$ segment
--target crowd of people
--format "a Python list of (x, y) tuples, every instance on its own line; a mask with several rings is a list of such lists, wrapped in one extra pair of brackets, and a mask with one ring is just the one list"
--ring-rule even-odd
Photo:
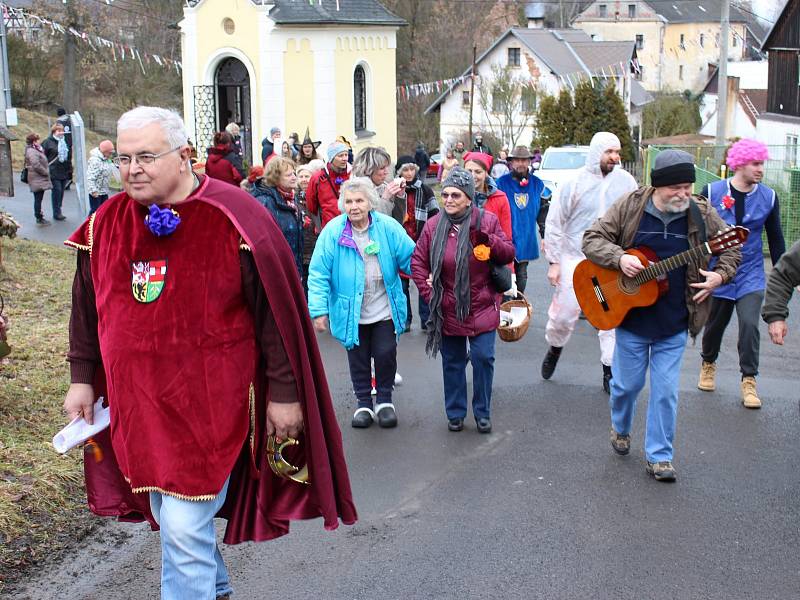
[[(289, 520), (323, 515), (327, 527), (356, 520), (341, 443), (315, 334), (329, 334), (345, 348), (356, 405), (351, 421), (353, 428), (397, 427), (398, 342), (412, 328), (411, 281), (419, 292), (417, 310), (428, 356), (441, 355), (444, 412), (448, 431), (462, 432), (470, 410), (466, 366), (472, 365), (472, 413), (478, 433), (490, 434), (496, 337), (502, 300), (526, 291), (528, 264), (544, 255), (553, 292), (545, 333), (548, 349), (541, 367), (542, 378), (550, 379), (580, 315), (572, 279), (576, 264), (585, 258), (634, 280), (647, 266), (629, 248), (647, 246), (660, 261), (707, 243), (710, 236), (734, 224), (752, 231), (744, 247), (725, 246), (716, 257), (695, 258), (663, 275), (668, 285), (654, 304), (631, 310), (616, 330), (599, 332), (603, 388), (609, 395), (611, 448), (619, 455), (629, 455), (636, 402), (650, 370), (650, 392), (644, 440), (645, 469), (656, 481), (675, 481), (673, 454), (680, 367), (688, 338), (704, 332), (700, 389), (712, 389), (719, 341), (735, 307), (739, 319), (743, 406), (753, 409), (758, 361), (758, 309), (776, 345), (784, 342), (790, 294), (800, 280), (800, 242), (785, 254), (776, 195), (761, 182), (767, 147), (748, 139), (735, 143), (727, 155), (734, 177), (706, 189), (706, 197), (693, 193), (696, 172), (691, 155), (673, 149), (656, 157), (648, 186), (640, 186), (620, 167), (620, 139), (600, 131), (591, 140), (586, 164), (553, 198), (531, 168), (537, 155), (521, 145), (497, 158), (479, 136), (470, 152), (457, 143), (443, 163), (440, 199), (426, 183), (419, 150), (394, 160), (383, 147), (364, 147), (354, 154), (343, 137), (329, 144), (319, 160), (320, 144), (309, 137), (285, 145), (276, 127), (262, 145), (264, 164), (242, 172), (235, 127), (216, 134), (204, 175), (193, 171), (182, 119), (163, 109), (139, 107), (120, 119), (117, 157), (126, 192), (104, 202), (67, 242), (78, 250), (70, 334), (71, 385), (64, 404), (67, 414), (91, 421), (93, 405), (99, 395), (111, 396), (112, 432), (97, 441), (116, 456), (120, 473), (112, 491), (94, 487), (111, 479), (89, 476), (99, 466), (87, 463), (88, 494), (115, 499), (104, 513), (143, 517), (162, 528), (162, 589), (167, 597), (230, 594), (230, 581), (214, 537), (213, 518), (221, 514), (230, 520), (225, 542), (269, 539), (287, 532)], [(297, 438), (303, 431), (314, 486), (282, 487), (269, 477), (256, 478), (267, 434)], [(761, 257), (761, 231), (765, 229), (775, 267), (767, 284)], [(94, 158), (105, 160), (114, 147), (104, 146)], [(162, 310), (157, 319), (148, 317), (153, 302)], [(163, 411), (164, 393), (174, 408)], [(160, 377), (142, 381), (156, 369)], [(148, 492), (146, 503), (135, 492)]]

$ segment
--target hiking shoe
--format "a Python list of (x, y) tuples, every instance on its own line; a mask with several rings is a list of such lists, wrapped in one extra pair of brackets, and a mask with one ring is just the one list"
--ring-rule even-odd
[(50, 225), (50, 221), (47, 220), (43, 217), (37, 217), (35, 222), (39, 225), (44, 226)]
[(715, 386), (716, 364), (704, 361), (703, 360), (701, 368), (699, 379), (697, 386), (699, 390), (710, 392), (715, 391)]
[(611, 446), (616, 453), (620, 455), (627, 455), (630, 451), (630, 435), (622, 435), (617, 433), (612, 427), (610, 436)]
[(67, 220), (66, 219), (66, 217), (62, 214), (57, 214), (59, 215), (54, 215), (54, 220), (61, 221)]
[(752, 409), (760, 409), (762, 405), (761, 401), (757, 394), (755, 377), (747, 376), (742, 379), (741, 383), (742, 403), (745, 408)]
[(552, 377), (563, 348), (550, 346), (541, 366), (541, 375), (543, 379), (548, 380)]
[(380, 403), (375, 408), (375, 414), (377, 415), (378, 425), (382, 428), (391, 428), (396, 427), (398, 421), (393, 404), (389, 403)]
[(655, 480), (659, 481), (672, 482), (676, 481), (676, 473), (671, 461), (663, 461), (652, 463), (648, 461), (646, 464), (646, 470), (649, 475), (653, 476)]
[(611, 366), (602, 365), (603, 370), (603, 374), (602, 385), (604, 392), (608, 395), (610, 395), (610, 382), (612, 378), (612, 373)]
[(490, 418), (481, 418), (476, 418), (476, 424), (478, 432), (484, 434), (490, 433), (492, 430), (492, 426)]
[(453, 419), (449, 419), (448, 424), (448, 430), (454, 432), (459, 432), (463, 430), (464, 425), (463, 418), (455, 418)]

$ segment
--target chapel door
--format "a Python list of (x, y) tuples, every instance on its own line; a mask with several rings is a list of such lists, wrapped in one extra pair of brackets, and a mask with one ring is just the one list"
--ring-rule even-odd
[(217, 120), (219, 130), (223, 130), (229, 123), (234, 122), (240, 126), (241, 143), (245, 162), (249, 165), (253, 165), (252, 154), (252, 123), (250, 105), (250, 84), (249, 75), (244, 64), (236, 58), (230, 57), (223, 60), (219, 65), (216, 72)]

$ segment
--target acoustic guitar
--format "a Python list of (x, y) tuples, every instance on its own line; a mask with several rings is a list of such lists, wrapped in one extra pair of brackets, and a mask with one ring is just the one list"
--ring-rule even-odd
[(645, 268), (634, 277), (628, 277), (619, 270), (602, 268), (586, 258), (578, 264), (573, 274), (573, 288), (579, 304), (588, 321), (599, 330), (610, 330), (620, 325), (631, 308), (652, 306), (668, 289), (667, 273), (692, 261), (699, 261), (709, 255), (716, 255), (727, 249), (743, 245), (750, 231), (746, 228), (737, 225), (724, 230), (700, 245), (661, 261), (652, 250), (644, 246), (630, 249), (625, 253), (638, 257)]

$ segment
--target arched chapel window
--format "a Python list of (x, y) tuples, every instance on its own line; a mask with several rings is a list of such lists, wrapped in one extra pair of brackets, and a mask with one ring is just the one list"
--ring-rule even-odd
[(356, 131), (367, 130), (366, 76), (366, 73), (362, 65), (356, 65), (354, 72), (354, 122)]

